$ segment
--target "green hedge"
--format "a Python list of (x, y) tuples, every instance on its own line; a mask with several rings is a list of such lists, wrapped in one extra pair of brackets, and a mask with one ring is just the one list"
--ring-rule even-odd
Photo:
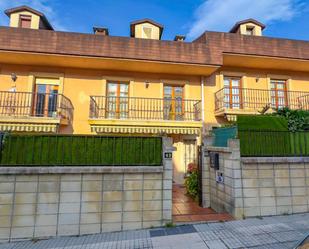
[(3, 141), (3, 146), (1, 156), (1, 165), (43, 165), (47, 166), (60, 165), (112, 165), (162, 165), (162, 139), (158, 137), (115, 137), (93, 136), (76, 136), (54, 135), (6, 135)]
[(239, 115), (237, 118), (237, 122), (238, 130), (255, 130), (274, 131), (288, 131), (288, 125), (287, 121), (284, 117), (265, 115)]
[(292, 132), (284, 131), (286, 132), (274, 131), (238, 131), (238, 135), (240, 140), (240, 150), (242, 156), (309, 156), (309, 132)]

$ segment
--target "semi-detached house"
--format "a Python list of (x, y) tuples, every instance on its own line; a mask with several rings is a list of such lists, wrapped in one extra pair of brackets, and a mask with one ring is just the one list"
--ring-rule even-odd
[(9, 27), (0, 27), (0, 130), (8, 132), (116, 135), (145, 135), (149, 136), (166, 135), (172, 138), (177, 151), (173, 154), (174, 176), (175, 183), (182, 183), (187, 165), (197, 160), (197, 147), (209, 130), (235, 119), (235, 114), (257, 114), (268, 108), (278, 108), (287, 106), (293, 109), (308, 109), (309, 101), (309, 42), (305, 41), (273, 38), (263, 36), (264, 25), (253, 19), (244, 20), (235, 24), (229, 32), (206, 32), (192, 42), (186, 42), (184, 36), (176, 35), (174, 41), (160, 40), (165, 27), (149, 18), (130, 23), (130, 37), (110, 36), (107, 27), (93, 27), (94, 34), (87, 34), (55, 31), (43, 13), (26, 6), (22, 6), (4, 11), (10, 19)]

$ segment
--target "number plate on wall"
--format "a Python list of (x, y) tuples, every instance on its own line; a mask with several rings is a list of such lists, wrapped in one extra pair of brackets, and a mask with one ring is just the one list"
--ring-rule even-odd
[(164, 159), (172, 159), (172, 152), (165, 152), (164, 155)]

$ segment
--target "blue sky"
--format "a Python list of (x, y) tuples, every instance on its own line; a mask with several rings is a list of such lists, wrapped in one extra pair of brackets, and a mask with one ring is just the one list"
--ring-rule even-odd
[[(182, 34), (187, 35), (189, 41), (196, 38), (205, 30), (222, 31), (228, 31), (233, 25), (237, 21), (251, 17), (265, 23), (267, 27), (264, 34), (268, 36), (296, 39), (309, 40), (309, 0), (99, 0), (0, 0), (0, 10), (24, 4), (44, 12), (56, 30), (63, 30), (77, 32), (92, 33), (92, 26), (105, 26), (109, 28), (111, 35), (120, 36), (129, 36), (129, 24), (131, 21), (143, 18), (150, 18), (164, 25), (164, 29), (163, 39), (172, 40), (176, 34)], [(0, 13), (0, 25), (8, 25), (8, 19), (5, 15)]]

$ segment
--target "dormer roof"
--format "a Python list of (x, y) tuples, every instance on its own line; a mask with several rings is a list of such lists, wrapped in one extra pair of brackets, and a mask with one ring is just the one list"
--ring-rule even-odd
[(135, 37), (135, 26), (139, 24), (148, 23), (149, 23), (159, 28), (160, 32), (160, 40), (163, 32), (164, 26), (150, 19), (146, 18), (144, 19), (142, 19), (134, 21), (130, 23), (130, 33), (131, 37)]
[(242, 24), (250, 23), (254, 23), (255, 25), (260, 26), (262, 30), (265, 29), (266, 26), (262, 23), (252, 18), (248, 18), (250, 19), (246, 19), (238, 22), (233, 26), (229, 32), (232, 33), (236, 33), (239, 28)]
[(44, 24), (45, 24), (46, 28), (50, 30), (54, 30), (52, 26), (49, 22), (45, 15), (41, 12), (34, 9), (28, 6), (24, 5), (22, 6), (21, 6), (5, 10), (5, 14), (10, 17), (11, 14), (21, 12), (23, 11), (27, 11), (39, 16)]

